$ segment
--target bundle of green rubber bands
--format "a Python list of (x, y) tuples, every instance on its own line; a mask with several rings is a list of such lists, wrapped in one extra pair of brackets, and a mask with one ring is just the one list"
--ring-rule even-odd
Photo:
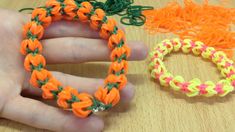
[[(103, 9), (106, 13), (107, 16), (117, 15), (121, 16), (120, 22), (125, 25), (141, 26), (145, 24), (146, 18), (142, 13), (142, 11), (146, 10), (150, 10), (154, 9), (154, 8), (150, 6), (132, 5), (133, 3), (134, 5), (134, 0), (106, 0), (105, 2), (101, 2), (96, 0), (89, 0), (89, 1), (93, 6), (95, 8), (99, 8)], [(27, 10), (33, 10), (33, 8), (24, 8), (18, 11), (21, 12)], [(81, 3), (88, 0), (75, 0), (75, 2), (80, 3)]]
[(150, 6), (132, 5), (133, 3), (134, 5), (134, 0), (107, 0), (105, 3), (101, 2), (97, 2), (97, 1), (93, 3), (94, 7), (103, 9), (106, 13), (109, 16), (117, 14), (117, 15), (121, 16), (121, 18), (120, 22), (125, 25), (128, 25), (141, 26), (145, 23), (146, 19), (144, 15), (143, 16), (142, 11), (146, 10), (150, 10), (154, 8)]

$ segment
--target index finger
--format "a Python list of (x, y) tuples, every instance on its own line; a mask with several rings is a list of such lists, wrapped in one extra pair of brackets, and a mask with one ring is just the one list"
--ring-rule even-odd
[[(83, 23), (78, 21), (74, 21), (60, 20), (62, 21), (57, 21), (52, 23), (45, 31), (45, 33), (43, 39), (57, 38), (66, 37), (78, 37), (93, 38), (95, 39), (100, 38), (99, 33), (99, 32), (94, 30), (90, 28), (88, 23)], [(31, 15), (27, 14), (29, 15), (25, 15), (24, 19), (25, 23), (29, 21), (31, 19)], [(119, 25), (117, 26), (125, 32), (125, 28), (123, 26)]]

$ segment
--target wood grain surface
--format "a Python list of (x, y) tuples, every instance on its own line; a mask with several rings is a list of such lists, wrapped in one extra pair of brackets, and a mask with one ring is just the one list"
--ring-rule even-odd
[[(110, 112), (105, 114), (103, 117), (105, 122), (105, 132), (173, 132), (235, 132), (235, 107), (235, 95), (233, 93), (223, 98), (203, 98), (205, 97), (189, 98), (180, 94), (159, 86), (159, 84), (150, 78), (147, 68), (147, 61), (135, 62), (130, 62), (130, 71), (127, 78), (136, 86), (135, 88), (136, 92), (134, 100), (127, 106), (119, 106)], [(215, 66), (210, 62), (205, 61), (199, 57), (191, 56), (193, 55), (185, 55), (178, 53), (180, 54), (173, 54), (167, 57), (165, 63), (172, 73), (182, 75), (188, 80), (197, 77), (204, 81), (209, 80), (217, 81), (222, 78)], [(79, 76), (101, 78), (105, 78), (108, 68), (108, 63), (85, 63), (87, 64), (67, 65), (58, 65), (50, 66), (50, 69), (60, 71)], [(149, 48), (151, 48), (165, 38), (172, 38), (175, 36), (162, 34), (150, 35), (141, 27), (134, 27), (128, 26), (126, 29), (128, 40), (137, 40), (144, 41)], [(0, 8), (4, 8), (16, 10), (26, 7), (36, 7), (44, 4), (45, 0), (0, 0)], [(40, 132), (47, 130), (42, 130), (4, 119), (0, 119), (0, 132), (36, 131)], [(168, 0), (136, 0), (136, 4), (149, 5), (155, 6), (157, 8), (162, 7), (167, 4)], [(230, 0), (232, 1), (229, 6), (234, 7), (235, 4), (234, 0)], [(209, 0), (213, 3), (218, 3), (218, 0)]]

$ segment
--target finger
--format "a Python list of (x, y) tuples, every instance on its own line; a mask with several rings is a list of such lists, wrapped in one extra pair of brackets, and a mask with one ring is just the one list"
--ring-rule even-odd
[[(88, 23), (84, 23), (77, 21), (72, 21), (60, 20), (62, 21), (57, 21), (52, 23), (45, 31), (45, 33), (43, 38), (45, 39), (52, 38), (69, 37), (78, 37), (95, 38), (100, 38), (99, 33), (99, 32), (92, 29), (90, 27)], [(25, 15), (24, 21), (27, 22), (30, 20), (31, 16), (32, 15)], [(125, 32), (125, 28), (123, 26), (119, 25), (117, 26)]]
[(19, 96), (17, 96), (17, 97), (7, 103), (4, 108), (2, 112), (2, 116), (5, 118), (12, 120), (29, 125), (35, 127), (43, 129), (48, 129), (54, 131), (70, 131), (87, 132), (99, 132), (103, 130), (104, 124), (102, 120), (95, 116), (92, 116), (85, 119), (83, 119), (76, 117), (70, 112), (50, 106), (47, 105), (39, 101)]
[[(65, 86), (71, 86), (75, 88), (80, 92), (86, 92), (93, 95), (98, 88), (99, 86), (103, 86), (104, 84), (104, 80), (103, 79), (99, 79), (89, 78), (79, 77), (63, 73), (59, 72), (52, 72), (53, 75)], [(121, 91), (121, 102), (126, 103), (130, 102), (133, 99), (134, 95), (134, 86), (130, 83), (128, 83), (125, 88)], [(29, 95), (40, 96), (42, 95), (42, 91), (39, 89), (33, 88), (29, 85), (28, 81), (26, 81), (23, 86), (25, 89), (23, 90), (23, 94)]]
[[(94, 61), (106, 61), (110, 60), (110, 50), (107, 46), (107, 42), (103, 40), (99, 39), (76, 38), (69, 37), (67, 38), (48, 39), (43, 41), (42, 41), (44, 45), (44, 51), (43, 53), (47, 59), (48, 63), (76, 63)], [(128, 44), (132, 51), (129, 60), (142, 60), (146, 58), (148, 50), (146, 46), (143, 42), (136, 41), (132, 41), (128, 43)]]
[[(53, 22), (47, 29), (45, 32), (44, 39), (52, 38), (69, 37), (78, 37), (95, 38), (100, 38), (99, 33), (99, 32), (92, 29), (90, 27), (88, 23), (83, 23), (76, 21), (69, 21), (63, 20), (61, 21)], [(125, 28), (121, 26), (118, 27), (124, 31), (125, 31)]]
[(45, 32), (44, 37), (44, 39), (52, 38), (67, 37), (79, 37), (96, 38), (100, 38), (99, 35), (100, 34), (96, 31), (91, 29), (87, 23), (81, 23), (74, 21), (69, 21), (61, 20), (63, 21), (54, 22), (49, 26)]

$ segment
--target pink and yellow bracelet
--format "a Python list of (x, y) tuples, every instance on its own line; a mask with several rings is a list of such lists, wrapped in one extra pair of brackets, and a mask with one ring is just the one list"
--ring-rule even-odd
[[(180, 91), (190, 97), (197, 96), (203, 96), (210, 97), (216, 95), (218, 95), (222, 97), (226, 95), (234, 90), (235, 82), (235, 69), (233, 65), (233, 61), (228, 58), (222, 51), (216, 51), (213, 47), (209, 47), (198, 41), (195, 42), (191, 40), (187, 39), (182, 40), (178, 39), (174, 39), (170, 40), (165, 40), (158, 44), (150, 54), (151, 60), (150, 64), (149, 64), (152, 77), (159, 80), (159, 81), (162, 86), (169, 87), (176, 91)], [(224, 78), (215, 84), (211, 81), (201, 82), (200, 79), (196, 78), (193, 79), (188, 82), (184, 80), (183, 76), (173, 76), (166, 68), (163, 62), (165, 56), (173, 51), (176, 52), (180, 50), (184, 53), (188, 53), (191, 52), (195, 55), (200, 55), (204, 58), (210, 60), (217, 65), (217, 67), (221, 72), (221, 73)]]

